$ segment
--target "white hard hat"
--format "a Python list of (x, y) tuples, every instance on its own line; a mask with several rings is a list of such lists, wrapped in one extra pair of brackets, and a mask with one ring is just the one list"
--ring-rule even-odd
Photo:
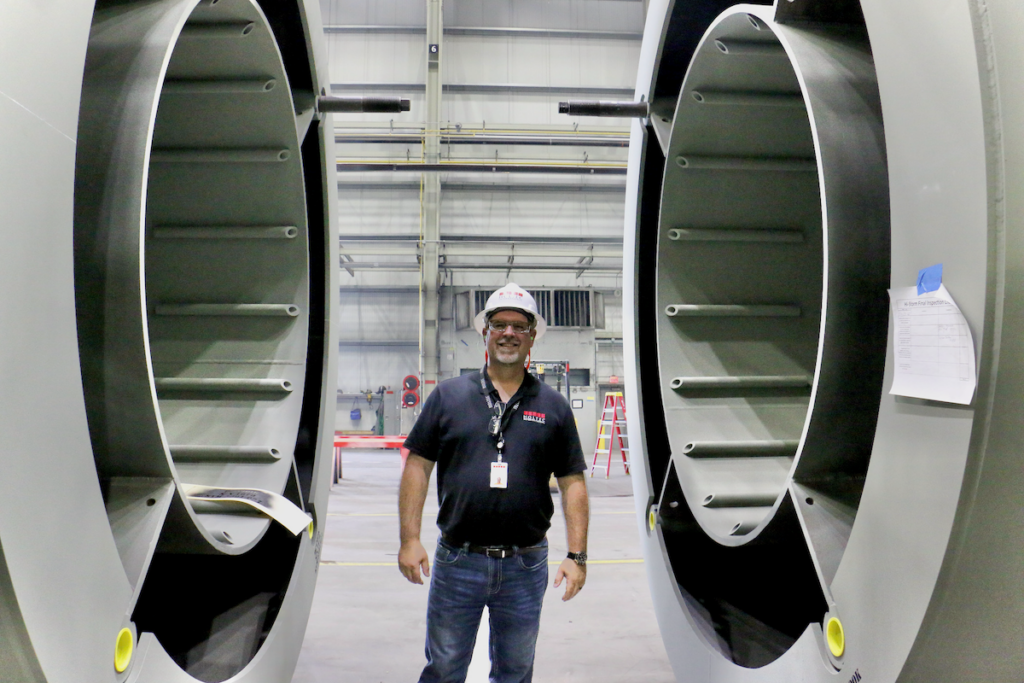
[(539, 312), (534, 297), (514, 283), (509, 283), (504, 287), (497, 290), (491, 294), (483, 310), (477, 314), (474, 320), (474, 326), (478, 333), (483, 334), (489, 314), (498, 309), (511, 309), (518, 310), (534, 318), (535, 322), (535, 340), (540, 338), (544, 333), (547, 327), (546, 322)]

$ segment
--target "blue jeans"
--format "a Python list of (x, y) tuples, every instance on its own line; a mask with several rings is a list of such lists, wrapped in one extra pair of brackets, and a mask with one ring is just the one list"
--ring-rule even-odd
[(462, 683), (467, 675), (484, 606), (489, 608), (491, 683), (530, 683), (543, 599), (548, 577), (546, 540), (542, 542), (543, 548), (503, 559), (489, 557), (438, 541), (430, 584), (427, 615), (426, 664), (419, 683)]

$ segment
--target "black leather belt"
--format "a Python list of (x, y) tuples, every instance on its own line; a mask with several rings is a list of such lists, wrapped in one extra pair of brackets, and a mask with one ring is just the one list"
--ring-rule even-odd
[(455, 548), (466, 548), (470, 553), (482, 554), (488, 557), (502, 559), (515, 556), (521, 554), (542, 550), (548, 547), (544, 545), (537, 545), (526, 547), (500, 546), (481, 546), (454, 542), (446, 536), (442, 534), (442, 541), (448, 545)]

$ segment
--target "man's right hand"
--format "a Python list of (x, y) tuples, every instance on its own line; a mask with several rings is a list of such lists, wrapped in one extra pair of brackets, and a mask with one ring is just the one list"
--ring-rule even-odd
[(422, 585), (421, 568), (424, 576), (430, 577), (430, 564), (428, 554), (418, 539), (413, 539), (402, 543), (398, 556), (399, 569), (409, 582)]
[(419, 539), (423, 506), (426, 498), (430, 476), (434, 463), (410, 451), (404, 468), (399, 490), (399, 502), (400, 534), (401, 544), (398, 556), (399, 569), (410, 582), (422, 585), (421, 568), (423, 575), (430, 577), (430, 565), (428, 556)]

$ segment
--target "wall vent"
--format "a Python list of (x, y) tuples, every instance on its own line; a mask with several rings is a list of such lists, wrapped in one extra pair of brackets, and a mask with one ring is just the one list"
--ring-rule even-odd
[[(534, 297), (540, 314), (547, 322), (549, 327), (588, 328), (594, 327), (595, 316), (592, 311), (594, 293), (588, 289), (546, 289), (542, 290), (526, 290)], [(474, 290), (474, 315), (483, 310), (492, 290)], [(603, 315), (598, 315), (597, 318), (603, 318)]]

